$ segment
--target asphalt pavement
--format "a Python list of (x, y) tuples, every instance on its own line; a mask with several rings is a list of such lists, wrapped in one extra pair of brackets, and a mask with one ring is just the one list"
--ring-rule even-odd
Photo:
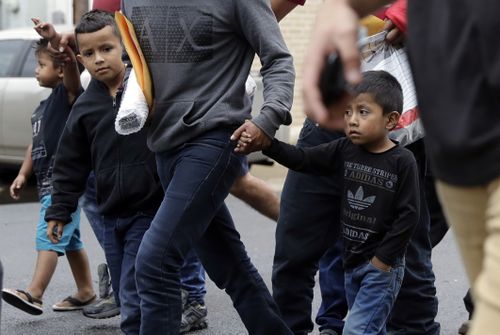
[[(44, 296), (44, 313), (40, 316), (33, 316), (20, 312), (9, 305), (2, 304), (1, 335), (28, 335), (32, 334), (47, 335), (94, 334), (121, 334), (118, 327), (119, 319), (95, 320), (86, 318), (79, 312), (53, 312), (50, 306), (74, 292), (75, 288), (68, 264), (64, 258), (60, 258), (57, 270)], [(4, 192), (0, 191), (0, 257), (4, 266), (4, 287), (25, 289), (31, 278), (36, 257), (34, 246), (34, 235), (39, 206), (37, 202), (11, 203), (1, 193), (5, 193), (6, 174), (2, 172)], [(442, 242), (434, 249), (433, 262), (436, 275), (436, 285), (440, 302), (437, 320), (442, 324), (442, 335), (457, 334), (458, 327), (467, 317), (462, 301), (468, 285), (452, 235), (448, 234)], [(226, 200), (250, 256), (269, 287), (274, 249), (274, 237), (275, 223), (257, 213), (240, 201), (231, 196)], [(238, 335), (247, 333), (227, 295), (208, 280), (206, 302), (209, 313), (208, 319), (209, 329), (191, 333), (201, 335)], [(104, 261), (104, 256), (83, 214), (82, 217), (82, 237), (89, 255), (96, 291), (97, 289), (97, 265)], [(255, 170), (257, 174), (270, 182), (278, 191), (284, 170), (273, 168), (269, 170)], [(316, 311), (319, 305), (319, 291), (316, 286), (313, 310)], [(27, 198), (32, 201), (37, 198), (31, 187)]]

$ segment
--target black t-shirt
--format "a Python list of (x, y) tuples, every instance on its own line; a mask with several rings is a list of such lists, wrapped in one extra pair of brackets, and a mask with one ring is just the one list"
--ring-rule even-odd
[(52, 190), (52, 172), (55, 155), (59, 140), (70, 112), (71, 108), (68, 99), (68, 92), (62, 83), (54, 88), (47, 99), (41, 102), (32, 115), (31, 120), (33, 133), (32, 144), (32, 150), (33, 170), (36, 176), (39, 198), (50, 194)]
[(462, 186), (471, 186), (484, 184), (500, 176), (500, 45), (499, 41), (500, 23), (498, 16), (500, 9), (500, 1), (454, 0), (416, 0), (409, 2), (408, 46), (411, 65), (417, 91), (422, 120), (426, 131), (426, 143), (433, 170), (437, 178), (451, 184)]
[(306, 148), (299, 148), (274, 140), (270, 148), (263, 152), (267, 155), (293, 170), (320, 175), (343, 173), (343, 187), (341, 220), (343, 225), (344, 247), (344, 267), (354, 267), (369, 260), (376, 255), (380, 260), (389, 265), (394, 265), (396, 261), (404, 256), (408, 242), (419, 218), (419, 195), (418, 174), (415, 160), (411, 152), (397, 145), (386, 152), (374, 154), (354, 144), (347, 137), (314, 147)]

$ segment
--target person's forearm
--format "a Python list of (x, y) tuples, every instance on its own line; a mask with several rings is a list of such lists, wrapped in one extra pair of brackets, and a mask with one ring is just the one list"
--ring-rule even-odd
[(30, 144), (27, 149), (25, 153), (25, 156), (21, 167), (18, 174), (24, 176), (25, 178), (29, 178), (32, 172), (33, 166), (32, 155), (32, 144)]
[(278, 21), (282, 20), (285, 16), (293, 10), (297, 5), (297, 4), (288, 0), (271, 0), (271, 6), (274, 13)]
[(80, 74), (75, 58), (71, 57), (73, 60), (66, 64), (64, 68), (64, 72), (63, 81), (65, 87), (69, 94), (68, 99), (70, 104), (72, 104), (81, 91), (81, 85)]

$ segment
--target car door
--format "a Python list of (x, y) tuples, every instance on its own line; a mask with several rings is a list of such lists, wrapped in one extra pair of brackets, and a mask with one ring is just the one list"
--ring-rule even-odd
[(0, 145), (0, 162), (15, 163), (19, 163), (23, 160), (25, 151), (31, 140), (31, 116), (35, 108), (39, 105), (40, 101), (44, 99), (50, 94), (50, 90), (39, 86), (35, 77), (36, 59), (32, 46), (33, 40), (8, 40), (6, 41), (0, 41), (0, 50), (6, 54), (10, 43), (11, 48), (17, 48), (16, 56), (11, 65), (11, 70), (6, 78), (2, 78), (5, 82), (0, 85), (2, 96), (0, 103), (1, 108)]

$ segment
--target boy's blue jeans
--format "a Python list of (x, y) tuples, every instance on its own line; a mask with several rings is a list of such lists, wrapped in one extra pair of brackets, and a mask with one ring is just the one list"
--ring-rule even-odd
[(120, 328), (126, 334), (139, 334), (141, 318), (140, 300), (137, 290), (135, 276), (136, 273), (135, 264), (137, 253), (145, 232), (150, 226), (153, 217), (148, 215), (139, 213), (131, 217), (123, 218), (118, 218), (104, 217), (102, 222), (104, 229), (103, 240), (106, 259), (112, 279), (112, 286), (117, 304), (120, 308), (121, 320)]
[[(204, 298), (206, 293), (205, 284), (205, 273), (200, 261), (194, 251), (186, 258), (183, 268), (181, 270), (181, 287), (189, 293), (188, 302), (196, 301), (200, 303), (204, 304)], [(100, 245), (104, 250), (104, 230), (103, 217), (99, 214), (96, 200), (95, 181), (95, 176), (93, 171), (89, 176), (85, 193), (81, 198), (80, 204)]]
[(180, 287), (180, 273), (182, 265), (190, 250), (194, 248), (207, 273), (220, 289), (224, 289), (231, 296), (233, 303), (250, 334), (290, 334), (289, 330), (281, 319), (276, 305), (262, 279), (250, 261), (224, 201), (234, 180), (240, 173), (242, 157), (234, 154), (234, 143), (229, 141), (232, 130), (209, 131), (177, 149), (157, 154), (158, 171), (165, 193), (165, 197), (140, 247), (136, 263), (136, 275), (139, 294), (141, 298), (141, 334), (179, 334), (182, 310)]
[(404, 270), (404, 261), (393, 267), (390, 271), (385, 271), (376, 267), (370, 262), (366, 262), (354, 268), (345, 269), (345, 287), (347, 300), (349, 308), (349, 312), (345, 321), (343, 335), (386, 335), (386, 322), (394, 304), (403, 280)]

